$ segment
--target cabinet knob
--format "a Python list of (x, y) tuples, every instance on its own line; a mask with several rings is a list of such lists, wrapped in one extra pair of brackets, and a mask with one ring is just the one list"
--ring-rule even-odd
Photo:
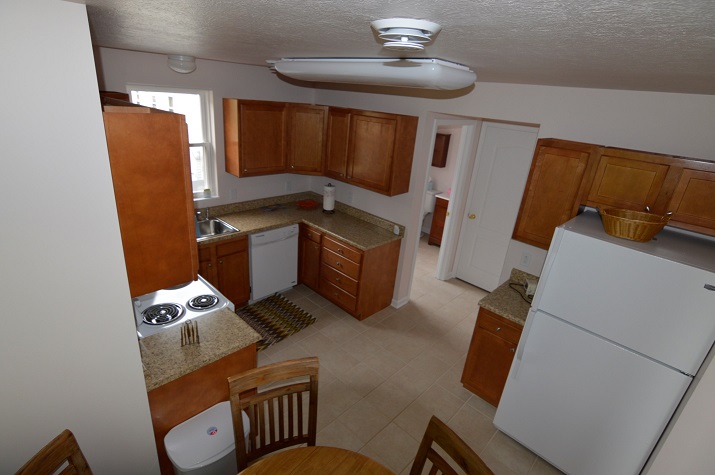
[(209, 262), (208, 267), (212, 267), (212, 263), (210, 263)]
[(342, 264), (338, 261), (337, 263), (336, 261), (336, 266), (338, 267), (342, 267)]
[(337, 252), (342, 255), (344, 254), (344, 251), (342, 249), (338, 249)]
[(224, 262), (221, 260), (220, 259), (218, 263), (221, 264)]
[(515, 348), (512, 348), (511, 347), (510, 352), (514, 353), (515, 352)]
[(502, 328), (501, 327), (497, 327), (496, 330), (497, 332), (501, 331)]
[(340, 278), (338, 277), (337, 276), (335, 280), (337, 280), (335, 281), (339, 283), (340, 282)]

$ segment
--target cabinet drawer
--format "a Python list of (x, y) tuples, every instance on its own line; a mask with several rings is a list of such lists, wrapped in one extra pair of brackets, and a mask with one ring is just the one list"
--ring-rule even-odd
[(303, 225), (301, 228), (301, 236), (319, 244), (321, 243), (321, 239), (322, 233), (313, 228)]
[(358, 285), (357, 281), (338, 271), (328, 265), (324, 264), (321, 267), (321, 278), (325, 279), (334, 285), (354, 296), (357, 296), (357, 289)]
[(321, 262), (325, 265), (329, 266), (346, 275), (356, 280), (359, 280), (360, 270), (360, 265), (324, 247), (321, 256)]
[(343, 243), (333, 239), (325, 235), (323, 242), (323, 246), (327, 249), (332, 251), (340, 256), (344, 257), (358, 264), (361, 263), (362, 251), (356, 249)]
[(217, 257), (221, 257), (243, 251), (247, 251), (248, 247), (248, 239), (244, 237), (224, 242), (216, 245)]
[(329, 282), (325, 279), (321, 277), (320, 284), (320, 292), (327, 297), (348, 311), (353, 312), (355, 311), (357, 302), (356, 298), (338, 287)]
[(489, 312), (484, 309), (480, 309), (477, 320), (477, 327), (515, 344), (519, 342), (521, 330), (511, 326), (500, 317), (493, 313)]

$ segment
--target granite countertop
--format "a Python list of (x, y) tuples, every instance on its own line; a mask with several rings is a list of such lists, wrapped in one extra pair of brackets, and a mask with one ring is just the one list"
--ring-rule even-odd
[(181, 346), (181, 325), (177, 325), (158, 333), (139, 340), (147, 392), (242, 349), (260, 340), (261, 336), (231, 310), (226, 307), (194, 319), (198, 324), (200, 344)]
[[(309, 192), (299, 194), (216, 207), (210, 209), (210, 216), (219, 218), (240, 230), (238, 233), (233, 233), (208, 239), (199, 243), (200, 246), (241, 235), (251, 234), (302, 222), (308, 224), (361, 250), (368, 250), (392, 241), (402, 239), (405, 227), (337, 202), (333, 214), (322, 213), (322, 197), (316, 193)], [(305, 209), (298, 206), (298, 201), (311, 199), (319, 203), (315, 209)], [(396, 226), (399, 234), (393, 233)]]
[[(479, 306), (484, 308), (513, 322), (523, 326), (531, 306), (530, 298), (527, 300), (523, 287), (525, 280), (530, 278), (538, 281), (538, 277), (516, 269), (512, 269), (510, 279), (499, 286), (494, 291), (479, 301)], [(514, 284), (513, 288), (510, 284)]]

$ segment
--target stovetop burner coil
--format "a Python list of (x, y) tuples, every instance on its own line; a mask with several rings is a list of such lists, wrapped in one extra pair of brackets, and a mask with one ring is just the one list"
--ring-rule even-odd
[(217, 305), (219, 301), (218, 297), (210, 294), (206, 294), (195, 297), (188, 301), (187, 306), (192, 309), (197, 310), (206, 310), (211, 308)]
[(185, 312), (185, 308), (179, 304), (171, 303), (164, 303), (150, 306), (142, 312), (144, 323), (151, 325), (163, 325), (181, 318)]

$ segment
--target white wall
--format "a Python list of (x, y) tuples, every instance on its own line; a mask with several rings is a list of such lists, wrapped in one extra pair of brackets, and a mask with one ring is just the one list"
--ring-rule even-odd
[(13, 473), (30, 457), (66, 427), (73, 431), (95, 473), (158, 473), (158, 465), (119, 232), (85, 5), (54, 0), (5, 0), (0, 17), (0, 38), (3, 66), (3, 93), (1, 139), (3, 152), (0, 185), (3, 207), (0, 299), (3, 303), (0, 349), (0, 473)]

